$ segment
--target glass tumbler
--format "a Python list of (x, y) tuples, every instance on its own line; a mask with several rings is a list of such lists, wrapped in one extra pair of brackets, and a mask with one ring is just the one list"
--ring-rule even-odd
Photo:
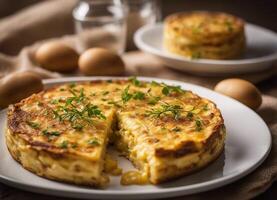
[(101, 47), (109, 49), (121, 55), (125, 51), (126, 37), (126, 21), (127, 9), (124, 5), (121, 0), (80, 0), (76, 6), (73, 11), (73, 16), (75, 24), (75, 29), (79, 39), (78, 43), (80, 51), (83, 51), (89, 48), (94, 47)]
[(161, 19), (161, 9), (159, 0), (124, 0), (124, 3), (128, 6), (127, 23), (127, 48), (128, 50), (132, 50), (136, 48), (133, 39), (134, 33), (141, 27), (145, 25), (149, 25), (154, 24)]

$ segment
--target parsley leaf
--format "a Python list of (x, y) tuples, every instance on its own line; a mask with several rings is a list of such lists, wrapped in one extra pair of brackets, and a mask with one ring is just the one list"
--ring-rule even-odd
[(108, 101), (108, 104), (115, 105), (113, 106), (121, 107), (121, 106), (118, 102), (114, 101)]
[(142, 86), (141, 85), (141, 82), (134, 76), (135, 77), (130, 77), (128, 80), (132, 82), (132, 84), (138, 87)]
[(178, 105), (171, 105), (167, 103), (163, 103), (165, 104), (162, 104), (160, 108), (155, 108), (149, 111), (148, 110), (146, 114), (153, 117), (158, 118), (164, 115), (172, 115), (175, 120), (178, 120), (180, 116), (182, 109), (182, 107)]
[(202, 129), (202, 122), (199, 120), (195, 120), (195, 126), (196, 126), (195, 130), (197, 131), (201, 131)]
[(99, 146), (100, 144), (98, 140), (94, 138), (89, 140), (88, 139), (88, 144), (92, 146)]
[(139, 92), (135, 92), (133, 95), (133, 98), (136, 100), (143, 100), (145, 98), (145, 94), (143, 92), (137, 91)]
[(43, 135), (48, 137), (51, 136), (59, 136), (60, 134), (61, 133), (57, 131), (53, 131), (43, 130), (42, 133)]
[(76, 124), (72, 126), (72, 128), (78, 131), (82, 131), (84, 126), (85, 125), (80, 124)]
[(186, 117), (191, 120), (193, 117), (193, 113), (190, 111), (188, 112)]
[(26, 122), (27, 124), (28, 125), (34, 129), (39, 129), (40, 125), (37, 123), (29, 121)]
[(173, 92), (178, 93), (184, 93), (184, 90), (181, 89), (181, 86), (169, 86), (164, 84), (164, 86), (162, 90), (162, 93), (166, 96), (167, 96), (171, 93)]
[(162, 93), (166, 96), (168, 96), (170, 92), (169, 88), (167, 87), (169, 86), (165, 86), (164, 88), (163, 86)]
[(69, 87), (72, 88), (76, 87), (76, 83), (71, 83), (70, 82)]
[(177, 127), (175, 127), (171, 130), (175, 132), (180, 132), (181, 130), (181, 128)]
[(69, 141), (65, 140), (61, 143), (60, 144), (59, 146), (64, 149), (68, 147), (68, 142)]
[(104, 95), (104, 96), (109, 94), (109, 91), (103, 91), (102, 95)]
[(208, 104), (205, 104), (203, 107), (204, 112), (205, 111), (208, 111), (209, 109)]
[(225, 24), (229, 32), (232, 32), (233, 30), (233, 26), (231, 22), (229, 21), (225, 21)]
[(161, 84), (155, 81), (152, 81), (151, 84), (153, 86), (159, 86)]
[(121, 98), (123, 102), (124, 103), (128, 102), (133, 96), (130, 92), (129, 94), (129, 90), (130, 86), (128, 85), (123, 91), (121, 95)]
[(161, 98), (162, 97), (156, 96), (150, 96), (148, 102), (149, 105), (155, 105)]

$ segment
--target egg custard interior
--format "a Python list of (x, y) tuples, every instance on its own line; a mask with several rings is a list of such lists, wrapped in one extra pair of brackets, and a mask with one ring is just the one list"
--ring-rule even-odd
[(115, 167), (115, 162), (106, 157), (106, 146), (111, 143), (138, 168), (141, 172), (128, 172), (123, 174), (121, 183), (125, 185), (134, 183), (139, 184), (151, 183), (156, 184), (190, 173), (205, 166), (219, 156), (224, 147), (225, 132), (223, 119), (215, 104), (208, 100), (200, 97), (189, 91), (182, 90), (179, 86), (170, 86), (163, 83), (153, 82), (149, 83), (140, 81), (134, 78), (128, 80), (98, 81), (61, 85), (31, 96), (14, 105), (9, 107), (6, 140), (7, 146), (14, 159), (21, 163), (23, 167), (39, 175), (50, 179), (84, 185), (89, 185), (97, 187), (107, 186), (109, 179), (107, 173), (112, 170), (114, 174), (121, 174), (120, 170)]

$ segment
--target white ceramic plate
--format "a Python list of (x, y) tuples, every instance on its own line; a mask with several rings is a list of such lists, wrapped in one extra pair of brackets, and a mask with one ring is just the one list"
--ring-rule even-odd
[[(6, 118), (6, 110), (0, 111), (0, 181), (11, 186), (34, 192), (62, 196), (92, 199), (140, 199), (163, 198), (191, 194), (210, 190), (230, 183), (244, 176), (252, 171), (261, 164), (268, 154), (271, 146), (271, 135), (265, 123), (257, 114), (247, 107), (232, 99), (214, 92), (205, 88), (191, 84), (175, 81), (150, 78), (139, 78), (140, 80), (163, 82), (174, 85), (180, 85), (184, 89), (191, 90), (202, 96), (210, 99), (216, 103), (222, 112), (225, 122), (227, 130), (227, 138), (224, 153), (213, 163), (204, 169), (194, 174), (157, 186), (150, 185), (140, 186), (121, 186), (119, 183), (119, 177), (115, 177), (111, 179), (111, 183), (107, 189), (96, 189), (78, 186), (52, 181), (39, 177), (24, 169), (15, 161), (11, 157), (5, 145), (4, 133), (4, 129)], [(47, 86), (67, 82), (100, 79), (99, 77), (96, 78), (82, 77), (80, 78), (67, 78), (47, 80), (44, 82)], [(119, 157), (120, 166), (125, 170), (133, 167), (126, 159)], [(111, 77), (101, 77), (101, 79), (111, 79)]]
[(163, 24), (157, 24), (152, 26), (146, 26), (141, 28), (135, 33), (134, 40), (138, 48), (146, 52), (157, 56), (163, 63), (169, 67), (186, 72), (205, 75), (227, 75), (261, 71), (270, 68), (277, 59), (277, 34), (264, 28), (250, 24), (246, 24), (247, 49), (245, 55), (241, 59), (227, 60), (196, 59), (189, 59), (166, 51), (163, 47)]

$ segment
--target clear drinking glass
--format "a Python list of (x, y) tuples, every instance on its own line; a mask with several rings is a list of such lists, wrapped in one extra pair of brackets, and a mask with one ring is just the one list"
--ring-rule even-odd
[(121, 0), (81, 0), (77, 5), (73, 11), (73, 15), (75, 22), (75, 27), (76, 31), (79, 35), (80, 40), (79, 45), (80, 50), (83, 51), (89, 48), (94, 47), (101, 47), (113, 50), (114, 51), (119, 54), (123, 53), (125, 49), (126, 39), (126, 21), (127, 9), (124, 5)]
[(128, 6), (127, 23), (127, 49), (130, 50), (135, 49), (135, 46), (133, 40), (133, 36), (134, 34), (141, 26), (154, 24), (155, 23), (160, 20), (161, 16), (161, 11), (160, 4), (159, 0), (124, 0), (124, 3)]

